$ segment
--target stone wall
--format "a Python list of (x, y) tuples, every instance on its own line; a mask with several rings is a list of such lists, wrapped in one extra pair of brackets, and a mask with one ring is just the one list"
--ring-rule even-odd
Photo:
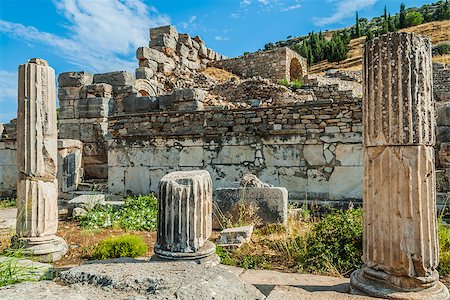
[(307, 73), (307, 60), (294, 51), (286, 47), (272, 50), (253, 53), (234, 58), (222, 60), (210, 63), (209, 65), (218, 68), (224, 69), (232, 73), (242, 77), (247, 78), (255, 76), (259, 76), (277, 81), (283, 79), (293, 80), (296, 79), (302, 79)]
[(245, 173), (251, 172), (270, 184), (287, 188), (291, 201), (308, 199), (331, 200), (335, 204), (344, 199), (362, 199), (362, 169), (361, 122), (362, 116), (361, 101), (318, 101), (313, 103), (288, 106), (234, 110), (182, 112), (178, 111), (145, 113), (110, 117), (109, 122), (110, 139), (108, 157), (108, 180), (110, 192), (119, 193), (140, 193), (145, 194), (156, 190), (159, 180), (167, 173), (177, 170), (205, 169), (211, 173), (214, 188), (229, 187), (238, 182)]
[(446, 65), (438, 63), (433, 63), (433, 79), (434, 101), (441, 102), (450, 101), (450, 65)]
[(17, 147), (15, 139), (1, 139), (0, 135), (0, 197), (14, 197), (16, 193), (16, 187), (18, 176), (18, 170), (16, 165), (16, 161)]

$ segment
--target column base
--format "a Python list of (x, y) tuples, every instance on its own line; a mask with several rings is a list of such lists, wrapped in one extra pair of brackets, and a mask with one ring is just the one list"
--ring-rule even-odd
[(155, 254), (159, 257), (164, 259), (175, 260), (200, 260), (198, 259), (207, 260), (210, 258), (214, 260), (216, 257), (215, 252), (216, 248), (215, 244), (210, 241), (206, 241), (204, 245), (196, 252), (171, 252), (166, 250), (160, 249), (156, 243), (154, 250)]
[(51, 236), (35, 237), (21, 237), (23, 238), (13, 237), (13, 238), (11, 247), (15, 249), (21, 249), (26, 256), (31, 256), (35, 260), (42, 262), (52, 262), (56, 261), (60, 259), (67, 253), (68, 249), (68, 245), (64, 239), (55, 235), (49, 235)]
[(394, 285), (387, 281), (382, 279), (382, 277), (387, 278), (392, 275), (383, 272), (370, 269), (369, 273), (383, 273), (385, 276), (376, 276), (378, 277), (367, 276), (364, 270), (368, 268), (363, 268), (352, 273), (350, 280), (351, 293), (357, 295), (362, 295), (386, 299), (409, 300), (445, 300), (449, 299), (449, 292), (447, 288), (444, 284), (437, 280), (431, 283), (428, 283), (426, 288), (419, 288), (403, 289)]

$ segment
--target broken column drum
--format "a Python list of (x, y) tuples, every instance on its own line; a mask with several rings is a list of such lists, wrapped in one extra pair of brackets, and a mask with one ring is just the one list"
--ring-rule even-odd
[(157, 241), (155, 247), (155, 253), (161, 257), (171, 259), (196, 259), (209, 256), (215, 254), (215, 246), (212, 242), (208, 241), (212, 231), (212, 183), (210, 175), (207, 171), (177, 171), (165, 175), (161, 180), (159, 186), (158, 213), (158, 224)]
[(27, 63), (19, 66), (18, 83), (17, 151), (17, 163), (19, 174), (17, 186), (17, 218), (16, 235), (13, 245), (23, 247), (24, 253), (32, 255), (42, 261), (54, 261), (60, 259), (67, 251), (67, 243), (61, 238), (56, 236), (58, 221), (57, 199), (58, 195), (57, 170), (57, 140), (55, 72), (44, 59), (32, 59)]
[(439, 259), (436, 220), (435, 178), (434, 169), (435, 120), (432, 99), (432, 77), (431, 44), (428, 38), (409, 33), (391, 33), (365, 43), (363, 67), (365, 84), (363, 128), (364, 162), (364, 192), (363, 196), (364, 214), (363, 254), (364, 267), (351, 275), (351, 286), (354, 293), (393, 299), (449, 299), (448, 290), (439, 280), (437, 269)]

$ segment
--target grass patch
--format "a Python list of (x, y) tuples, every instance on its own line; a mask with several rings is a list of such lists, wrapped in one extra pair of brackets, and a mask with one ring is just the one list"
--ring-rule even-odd
[(144, 255), (148, 249), (147, 245), (141, 237), (134, 235), (122, 235), (124, 236), (108, 238), (100, 242), (96, 248), (92, 258), (97, 259), (104, 259), (124, 257), (135, 257)]
[(53, 272), (49, 272), (43, 269), (43, 267), (30, 265), (25, 265), (18, 260), (25, 257), (21, 249), (16, 250), (12, 250), (4, 251), (0, 259), (0, 287), (4, 286), (18, 283), (26, 281), (35, 281), (51, 279), (53, 278)]
[(5, 199), (0, 199), (0, 209), (7, 208), (16, 207), (16, 199), (14, 198), (7, 198)]
[(294, 81), (290, 81), (287, 79), (282, 79), (278, 81), (278, 84), (283, 85), (289, 88), (294, 91), (298, 90), (298, 89), (302, 88), (303, 84), (302, 80), (298, 79), (292, 80)]
[(144, 230), (151, 231), (156, 230), (157, 222), (157, 199), (153, 194), (144, 196), (142, 195), (135, 197), (130, 196), (124, 199), (125, 204), (121, 207), (115, 207), (108, 205), (97, 205), (88, 211), (86, 215), (78, 218), (79, 221), (82, 228), (92, 230), (103, 228), (116, 227), (128, 230)]

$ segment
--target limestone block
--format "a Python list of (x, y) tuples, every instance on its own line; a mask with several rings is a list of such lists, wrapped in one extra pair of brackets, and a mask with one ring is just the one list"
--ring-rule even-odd
[(146, 195), (150, 193), (150, 185), (151, 187), (150, 175), (147, 167), (140, 167), (136, 166), (134, 167), (130, 167), (126, 169), (124, 176), (125, 176), (125, 180), (124, 184), (127, 190), (131, 191), (135, 194), (139, 194)]
[(444, 103), (444, 104), (439, 106), (437, 109), (437, 115), (436, 124), (439, 126), (450, 126), (450, 103)]
[(363, 177), (364, 171), (363, 166), (336, 166), (329, 179), (329, 195), (330, 199), (334, 200), (355, 199), (362, 199), (363, 193)]
[(53, 235), (57, 232), (58, 214), (57, 202), (58, 194), (58, 189), (57, 180), (55, 179), (51, 181), (44, 181), (38, 180), (34, 181), (30, 180), (19, 180), (17, 186), (17, 196), (19, 200), (17, 203), (17, 219), (16, 232), (19, 237), (40, 237)]
[(179, 38), (178, 42), (183, 44), (189, 48), (189, 49), (193, 48), (192, 39), (189, 34), (179, 34)]
[(161, 35), (166, 35), (172, 38), (177, 39), (178, 39), (178, 32), (177, 32), (175, 27), (171, 25), (166, 25), (168, 26), (164, 26), (153, 28), (152, 27), (149, 31), (151, 40)]
[(182, 57), (181, 60), (181, 66), (182, 66), (191, 70), (196, 70), (200, 68), (200, 64), (197, 62), (192, 61), (187, 57)]
[(98, 74), (94, 74), (93, 79), (93, 83), (106, 83), (111, 85), (112, 86), (119, 86), (132, 85), (133, 83), (133, 78), (131, 74), (129, 72), (125, 71), (116, 71), (118, 72), (113, 72)]
[(444, 168), (450, 168), (450, 142), (446, 142), (448, 143), (441, 143), (439, 153), (438, 152), (439, 157), (439, 161), (440, 165)]
[(325, 174), (322, 170), (314, 169), (307, 169), (307, 188), (306, 190), (308, 195), (308, 199), (314, 198), (327, 199), (329, 198), (330, 187)]
[[(126, 167), (117, 166), (111, 165), (108, 161), (108, 191), (111, 193), (118, 194), (122, 194), (126, 192), (125, 185), (125, 175)], [(108, 158), (109, 160), (109, 155)]]
[(303, 157), (303, 145), (278, 145), (274, 144), (272, 145), (263, 145), (263, 151), (264, 161), (266, 166), (275, 166), (279, 167), (292, 166), (301, 166), (300, 162)]
[[(17, 182), (19, 175), (16, 164), (10, 165), (5, 165), (0, 160), (0, 196), (11, 197), (16, 193), (16, 188)], [(5, 150), (0, 150), (0, 152), (4, 151)]]
[(58, 139), (58, 170), (57, 175), (58, 181), (59, 191), (63, 192), (67, 192), (76, 190), (81, 181), (83, 175), (82, 162), (82, 154), (83, 146), (82, 141), (76, 140)]
[(93, 97), (95, 98), (80, 99), (78, 107), (79, 109), (79, 116), (82, 118), (89, 118), (108, 117), (112, 108), (110, 105), (113, 102), (110, 102), (110, 98), (100, 97)]
[(156, 36), (150, 40), (150, 47), (152, 48), (159, 47), (163, 47), (167, 48), (176, 49), (177, 44), (177, 40), (174, 37), (167, 34), (161, 34), (157, 36)]
[(180, 42), (177, 46), (177, 54), (181, 57), (187, 58), (190, 52), (190, 49), (185, 45), (181, 43)]
[(179, 166), (182, 167), (203, 167), (203, 147), (198, 146), (200, 147), (184, 147), (180, 152), (180, 157)]
[(336, 160), (340, 161), (340, 165), (343, 166), (362, 166), (363, 164), (363, 150), (362, 145), (356, 144), (338, 144), (336, 147)]
[(163, 64), (167, 62), (169, 58), (163, 53), (154, 49), (146, 47), (139, 47), (136, 52), (136, 56), (138, 60), (141, 60), (146, 59), (150, 61), (154, 61), (158, 63), (159, 64)]
[(199, 45), (198, 54), (200, 58), (208, 58), (208, 50), (205, 45), (204, 43), (199, 43)]
[(170, 95), (160, 95), (162, 96), (158, 96), (158, 98), (159, 108), (162, 110), (167, 110), (173, 108), (175, 104), (175, 98)]
[(123, 100), (124, 106), (124, 111), (129, 113), (144, 112), (159, 110), (159, 105), (158, 98), (150, 96), (141, 97), (133, 96), (135, 95), (130, 95)]
[(77, 120), (73, 120), (73, 123), (63, 123), (59, 124), (59, 128), (58, 137), (64, 139), (80, 139), (80, 127)]
[(240, 247), (245, 243), (250, 242), (253, 229), (253, 225), (248, 225), (250, 226), (245, 226), (230, 228), (225, 229), (220, 232), (220, 236), (216, 243), (222, 247)]
[(176, 65), (173, 59), (169, 58), (163, 63), (158, 63), (158, 72), (160, 72), (166, 74), (170, 74), (176, 67)]
[[(278, 223), (283, 225), (287, 225), (288, 192), (286, 188), (280, 187), (267, 187), (265, 188), (218, 188), (215, 193), (214, 202), (223, 214), (232, 213), (230, 214), (237, 213), (236, 206), (240, 204), (255, 204), (258, 208), (256, 214), (261, 218), (263, 225)], [(214, 222), (222, 222), (216, 214)]]
[(186, 101), (195, 100), (203, 102), (205, 99), (206, 95), (206, 91), (201, 89), (195, 88), (191, 88), (193, 89), (178, 89), (174, 91), (173, 96), (176, 102)]
[(84, 85), (87, 85), (92, 84), (93, 80), (93, 75), (89, 73), (82, 71), (84, 72), (68, 72), (60, 73), (58, 77), (58, 87), (80, 87)]
[(194, 100), (192, 101), (186, 101), (176, 104), (176, 109), (182, 111), (196, 111), (203, 110), (204, 108), (204, 103), (200, 101)]
[(146, 59), (143, 59), (139, 60), (139, 67), (142, 68), (150, 68), (153, 72), (157, 72), (158, 68), (158, 62), (157, 62), (153, 60)]
[(108, 166), (105, 162), (105, 164), (94, 164), (84, 165), (84, 170), (85, 178), (88, 179), (107, 179), (108, 173)]
[(214, 60), (216, 56), (216, 52), (213, 50), (208, 48), (207, 51), (207, 58), (210, 60)]
[[(278, 182), (279, 186), (283, 186), (289, 191), (289, 195), (291, 199), (305, 199), (305, 194), (307, 190), (307, 184), (308, 182), (306, 174), (306, 168), (296, 167), (283, 167), (278, 169)], [(277, 183), (270, 179), (270, 184), (275, 184)]]
[(98, 97), (105, 98), (111, 98), (112, 94), (112, 87), (110, 84), (102, 83), (96, 83), (98, 84), (87, 85), (82, 88), (80, 92), (80, 98), (94, 98)]
[(155, 248), (156, 253), (163, 251), (189, 253), (194, 253), (200, 250), (204, 246), (212, 232), (212, 184), (210, 174), (206, 171), (201, 170), (199, 171), (179, 171), (170, 173), (166, 175), (161, 179), (158, 190), (159, 190), (157, 242)]
[(75, 87), (70, 86), (66, 87), (59, 87), (58, 90), (58, 99), (63, 100), (70, 100), (79, 99), (80, 97), (80, 87)]
[(192, 39), (192, 44), (193, 48), (197, 50), (197, 52), (200, 48), (200, 44), (194, 39)]
[(223, 146), (217, 153), (217, 157), (213, 158), (212, 161), (213, 164), (240, 164), (246, 162), (255, 162), (255, 150), (250, 147), (246, 146)]
[(304, 158), (309, 165), (312, 166), (319, 166), (327, 164), (325, 158), (323, 154), (323, 149), (322, 145), (318, 144), (320, 145), (305, 145), (303, 149), (303, 154)]
[(136, 68), (135, 73), (136, 79), (149, 79), (153, 78), (154, 74), (154, 71), (150, 68), (144, 67), (139, 67), (141, 68)]
[(77, 207), (86, 209), (87, 210), (91, 210), (97, 205), (106, 205), (106, 199), (104, 194), (84, 194), (75, 197), (72, 199), (68, 201), (68, 207), (71, 211), (72, 210)]
[(4, 128), (3, 124), (0, 123), (0, 139), (1, 139), (3, 134)]
[[(375, 42), (368, 42), (365, 46), (364, 76), (366, 77), (364, 109), (364, 138), (363, 142), (365, 146), (406, 145), (433, 145), (435, 141), (435, 125), (434, 108), (432, 102), (432, 77), (431, 44), (430, 39), (409, 33), (397, 33), (384, 36)], [(404, 53), (404, 55), (392, 55), (395, 53)], [(389, 84), (385, 83), (389, 77)]]

